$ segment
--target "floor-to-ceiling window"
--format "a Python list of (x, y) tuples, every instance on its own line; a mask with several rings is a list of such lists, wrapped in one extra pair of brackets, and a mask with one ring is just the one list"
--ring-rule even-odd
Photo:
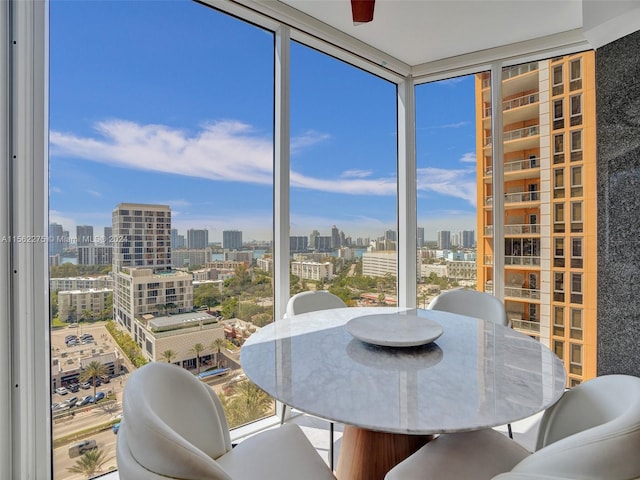
[(291, 269), (291, 294), (306, 290), (326, 289), (342, 298), (348, 306), (397, 305), (397, 175), (396, 98), (396, 85), (294, 41), (291, 50), (291, 146), (290, 195), (291, 227), (290, 231)]
[[(417, 306), (425, 308), (441, 291), (456, 288), (476, 289), (479, 280), (483, 285), (492, 285), (492, 207), (491, 90), (487, 75), (482, 78), (470, 75), (418, 85), (416, 89), (417, 203), (417, 237), (418, 267)], [(487, 221), (481, 227), (478, 218)]]
[[(53, 479), (87, 478), (116, 467), (115, 446), (123, 389), (130, 373), (148, 361), (171, 362), (200, 376), (222, 398), (231, 427), (273, 414), (273, 401), (245, 379), (238, 359), (242, 343), (257, 328), (273, 320), (273, 284), (261, 261), (272, 253), (273, 221), (273, 33), (192, 2), (51, 2), (50, 32), (50, 221), (51, 357), (53, 456)], [(96, 440), (90, 458), (72, 446), (84, 440)]]

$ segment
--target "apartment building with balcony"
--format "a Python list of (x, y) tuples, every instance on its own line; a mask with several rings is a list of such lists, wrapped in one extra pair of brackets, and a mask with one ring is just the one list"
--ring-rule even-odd
[(114, 291), (109, 288), (104, 288), (100, 289), (90, 289), (62, 291), (58, 293), (58, 304), (59, 310), (58, 315), (60, 320), (68, 322), (76, 321), (85, 315), (85, 311), (89, 312), (96, 318), (100, 318), (105, 307), (109, 306), (108, 298)]
[[(476, 75), (477, 183), (478, 207), (478, 288), (502, 297), (514, 328), (539, 339), (564, 360), (569, 377), (570, 386), (596, 375), (596, 219), (595, 56), (593, 50), (519, 65), (503, 69), (501, 89), (502, 159), (494, 159), (491, 110), (492, 93), (489, 74)], [(494, 228), (495, 192), (502, 196), (500, 208), (505, 212), (499, 238)], [(502, 291), (494, 291), (493, 277), (497, 268), (504, 268)], [(501, 255), (501, 266), (494, 263), (495, 255)]]

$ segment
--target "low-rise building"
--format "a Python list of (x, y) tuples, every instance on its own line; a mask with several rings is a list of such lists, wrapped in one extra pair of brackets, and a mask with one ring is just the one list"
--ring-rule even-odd
[(362, 256), (362, 272), (363, 276), (379, 277), (383, 277), (387, 275), (397, 276), (397, 252), (393, 251), (380, 251), (378, 252), (365, 252)]
[(50, 278), (50, 291), (56, 291), (82, 290), (91, 289), (95, 289), (112, 288), (112, 280), (110, 275), (100, 275), (102, 276), (87, 277)]
[(85, 311), (89, 311), (96, 318), (100, 318), (106, 306), (112, 306), (106, 300), (112, 295), (113, 290), (109, 288), (91, 289), (64, 291), (58, 292), (58, 317), (61, 321), (68, 322), (76, 321), (82, 317)]
[(297, 276), (302, 279), (320, 281), (329, 280), (333, 279), (333, 264), (330, 262), (318, 263), (320, 262), (293, 261), (291, 264), (291, 274)]
[(217, 350), (211, 347), (218, 338), (225, 339), (224, 327), (219, 318), (201, 311), (167, 316), (155, 317), (150, 315), (134, 319), (133, 339), (139, 346), (144, 356), (150, 361), (167, 361), (164, 352), (172, 351), (174, 355), (170, 361), (189, 369), (196, 368), (196, 356), (193, 345), (200, 344), (205, 348), (200, 354), (200, 365), (206, 365)]

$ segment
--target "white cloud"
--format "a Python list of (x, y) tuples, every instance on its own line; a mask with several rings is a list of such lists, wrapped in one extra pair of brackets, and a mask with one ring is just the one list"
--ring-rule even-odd
[(449, 124), (445, 124), (439, 127), (440, 128), (460, 128), (469, 124), (469, 122), (467, 121), (459, 121), (461, 122), (457, 122)]
[(464, 81), (466, 77), (464, 76), (459, 76), (457, 77), (451, 78), (444, 80), (438, 81), (437, 84), (446, 85), (454, 85), (456, 84)]
[[(95, 128), (97, 133), (96, 137), (83, 137), (68, 133), (52, 131), (50, 135), (52, 155), (68, 156), (118, 167), (175, 174), (220, 181), (237, 182), (270, 185), (272, 181), (272, 140), (255, 132), (251, 126), (237, 121), (222, 121), (204, 124), (199, 131), (192, 134), (180, 129), (154, 124), (144, 125), (122, 120), (99, 121)], [(385, 196), (396, 195), (396, 178), (394, 174), (374, 178), (371, 172), (363, 170), (347, 170), (338, 178), (322, 178), (307, 176), (292, 169), (290, 177), (292, 187), (340, 194)], [(451, 170), (431, 168), (418, 170), (418, 189), (432, 191), (464, 199), (475, 205), (475, 179), (473, 171), (457, 169)], [(300, 147), (311, 145), (330, 137), (316, 132), (308, 132), (294, 142)], [(176, 206), (189, 206), (177, 200)]]
[(63, 190), (58, 187), (50, 186), (49, 188), (49, 192), (52, 193), (63, 193)]
[(314, 145), (325, 141), (331, 138), (331, 135), (323, 133), (310, 130), (302, 134), (292, 137), (290, 145), (291, 152), (294, 154), (299, 152), (304, 149)]
[(474, 169), (450, 169), (430, 168), (419, 168), (417, 171), (417, 189), (419, 194), (422, 191), (429, 191), (462, 199), (468, 201), (474, 208), (476, 204), (476, 182)]
[(369, 177), (374, 173), (370, 170), (363, 170), (353, 169), (351, 170), (347, 170), (343, 172), (340, 176), (342, 178), (364, 178)]
[(93, 196), (98, 198), (103, 196), (102, 195), (100, 192), (94, 190), (88, 189), (86, 189), (85, 192), (86, 192)]
[(466, 152), (459, 160), (460, 162), (465, 163), (471, 163), (475, 164), (476, 162), (476, 156), (475, 152)]

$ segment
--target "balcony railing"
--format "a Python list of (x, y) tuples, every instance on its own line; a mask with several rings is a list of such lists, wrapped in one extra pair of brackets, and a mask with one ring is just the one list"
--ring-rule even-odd
[(486, 282), (484, 287), (484, 291), (487, 293), (493, 293), (493, 284), (488, 282)]
[(525, 330), (531, 332), (540, 332), (540, 323), (533, 321), (519, 320), (511, 319), (511, 321), (513, 328), (521, 330)]
[(492, 236), (493, 234), (493, 226), (491, 225), (489, 225), (484, 227), (484, 235), (487, 236)]
[(502, 74), (502, 79), (505, 80), (515, 77), (538, 69), (538, 62), (531, 62), (529, 63), (523, 64), (503, 69)]
[[(516, 160), (509, 161), (504, 164), (503, 169), (504, 173), (508, 173), (518, 171), (526, 170), (540, 167), (537, 157), (535, 158), (531, 158), (525, 159), (521, 158)], [(492, 176), (492, 166), (490, 166), (485, 169), (485, 176)]]
[(512, 130), (504, 133), (503, 138), (504, 141), (509, 141), (524, 138), (531, 136), (538, 135), (539, 133), (539, 125), (534, 125), (514, 130)]
[(491, 255), (484, 255), (484, 265), (492, 265), (493, 263), (493, 256)]
[(509, 110), (531, 104), (535, 103), (539, 101), (539, 93), (533, 93), (519, 97), (509, 100), (503, 102), (503, 111)]
[(540, 256), (504, 256), (505, 265), (530, 266), (540, 266)]
[[(502, 102), (502, 110), (506, 111), (535, 103), (539, 101), (539, 93), (532, 93), (508, 100)], [(492, 111), (491, 105), (487, 105), (489, 106), (484, 107), (484, 117), (489, 117), (492, 115)]]
[(505, 203), (519, 203), (526, 202), (539, 201), (539, 196), (540, 198), (539, 192), (536, 191), (532, 192), (516, 192), (505, 194)]
[[(510, 141), (524, 138), (540, 134), (539, 133), (539, 125), (534, 125), (532, 126), (526, 127), (519, 129), (512, 130), (504, 133), (503, 138), (504, 141)], [(492, 136), (487, 136), (484, 140), (484, 147), (491, 145), (492, 141)]]
[(505, 297), (523, 298), (532, 299), (540, 299), (540, 290), (536, 289), (522, 288), (505, 286)]
[(508, 224), (504, 226), (504, 231), (505, 235), (510, 235), (533, 234), (540, 234), (540, 225), (536, 224)]

